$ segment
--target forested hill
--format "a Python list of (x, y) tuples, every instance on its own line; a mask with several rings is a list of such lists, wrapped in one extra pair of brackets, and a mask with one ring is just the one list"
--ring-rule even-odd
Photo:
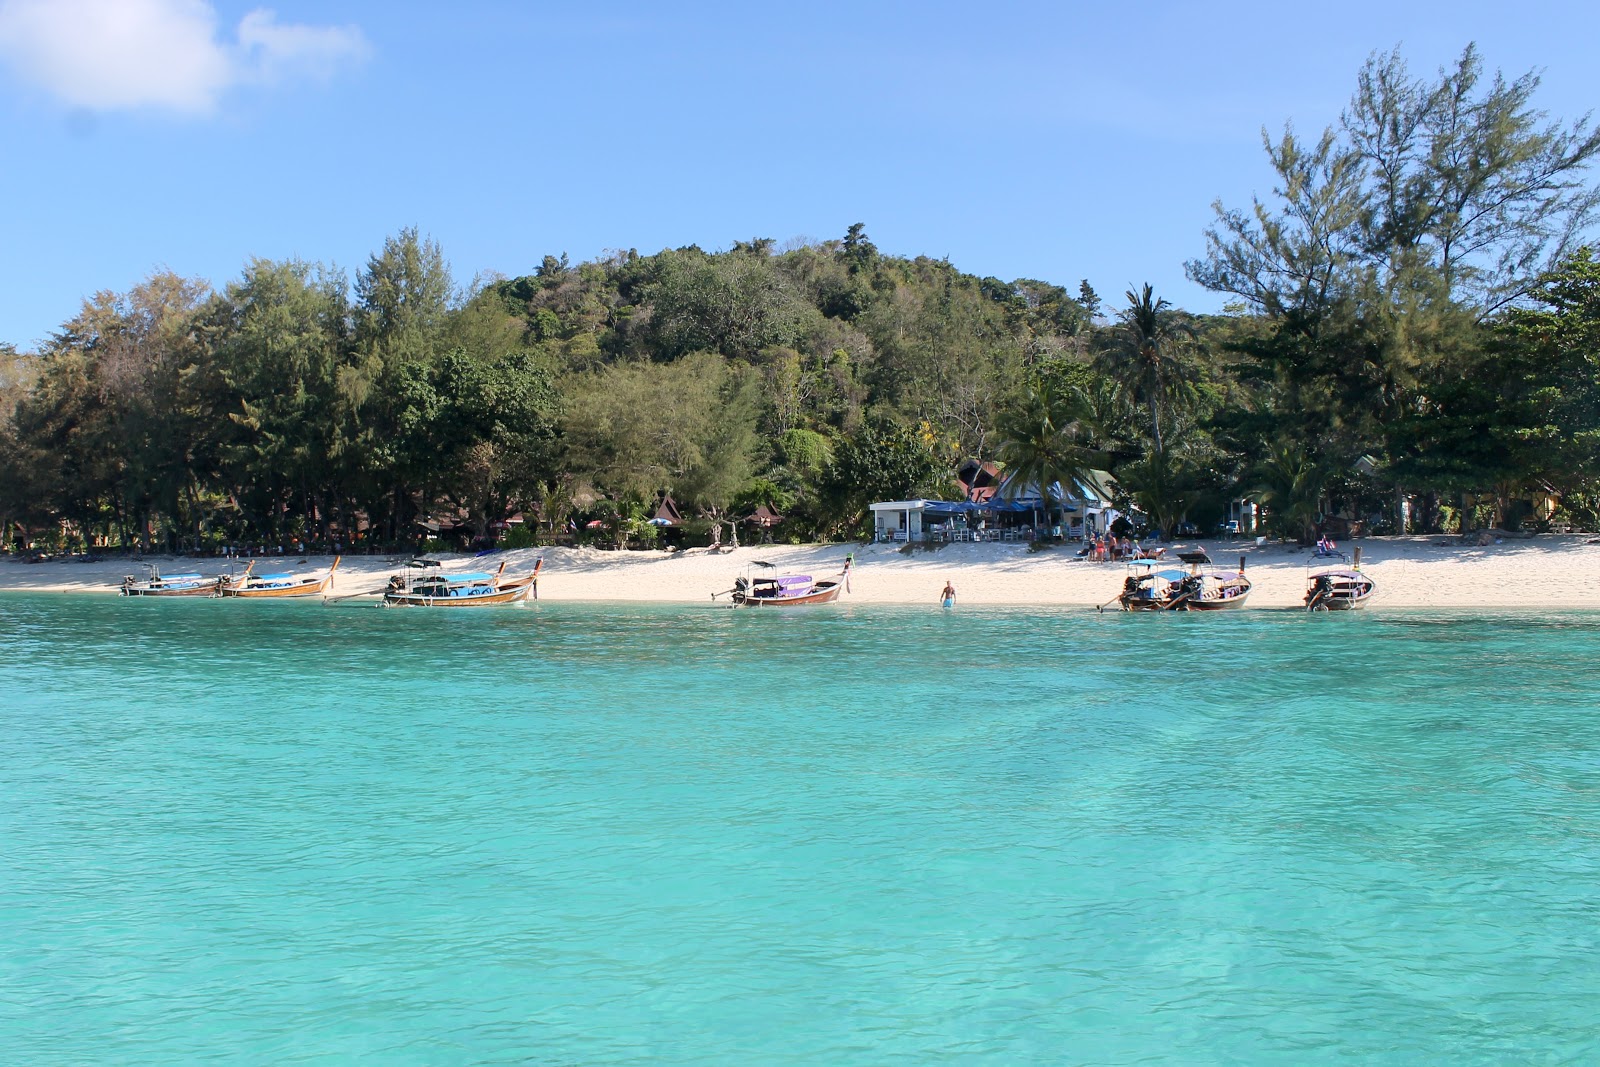
[(157, 539), (176, 545), (287, 538), (410, 541), (428, 515), (463, 515), (477, 532), (520, 511), (549, 533), (597, 516), (615, 540), (648, 541), (653, 501), (670, 492), (686, 515), (721, 521), (765, 505), (786, 517), (776, 534), (793, 540), (860, 533), (870, 500), (955, 493), (954, 472), (964, 460), (994, 460), (1036, 483), (1104, 467), (1156, 526), (1215, 522), (1230, 498), (1253, 497), (1282, 531), (1299, 537), (1333, 510), (1382, 526), (1519, 521), (1531, 492), (1559, 492), (1575, 521), (1593, 523), (1600, 464), (1600, 267), (1580, 244), (1600, 201), (1583, 175), (1600, 142), (1582, 123), (1564, 131), (1527, 106), (1537, 79), (1483, 83), (1471, 49), (1438, 83), (1410, 81), (1396, 55), (1375, 57), (1362, 72), (1350, 112), (1315, 145), (1286, 134), (1268, 146), (1282, 185), (1276, 198), (1244, 211), (1222, 208), (1189, 275), (1236, 301), (1222, 317), (1189, 316), (1143, 286), (1103, 301), (1085, 284), (973, 277), (945, 260), (882, 254), (859, 223), (838, 239), (783, 249), (757, 238), (714, 253), (694, 247), (578, 263), (547, 255), (529, 275), (460, 287), (439, 247), (413, 228), (391, 237), (352, 278), (323, 264), (255, 260), (224, 287), (160, 273), (125, 293), (99, 293), (36, 354), (0, 346), (0, 536), (9, 541)]

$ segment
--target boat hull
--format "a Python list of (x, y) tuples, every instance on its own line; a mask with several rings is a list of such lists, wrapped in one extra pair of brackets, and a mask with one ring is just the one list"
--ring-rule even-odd
[(1248, 597), (1248, 591), (1226, 599), (1204, 600), (1188, 600), (1176, 606), (1175, 610), (1200, 611), (1219, 611), (1243, 608)]
[(739, 593), (734, 594), (733, 601), (736, 606), (756, 608), (798, 607), (830, 603), (837, 600), (842, 590), (842, 582), (834, 581), (817, 582), (813, 591), (799, 596), (779, 597), (754, 597)]

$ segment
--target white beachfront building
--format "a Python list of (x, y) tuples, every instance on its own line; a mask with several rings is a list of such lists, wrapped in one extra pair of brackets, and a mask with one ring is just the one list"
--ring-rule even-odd
[(878, 542), (924, 541), (925, 525), (924, 521), (927, 505), (945, 502), (917, 499), (911, 500), (871, 503), (870, 507), (874, 517), (874, 540)]
[[(874, 517), (874, 540), (880, 542), (924, 541), (949, 535), (953, 528), (969, 530), (985, 527), (1012, 529), (1027, 523), (1023, 516), (1044, 518), (1044, 501), (1036, 485), (1011, 487), (1009, 478), (984, 502), (952, 502), (921, 499), (879, 502), (869, 505)], [(1111, 505), (1113, 480), (1106, 471), (1092, 471), (1077, 479), (1064, 495), (1060, 482), (1050, 485), (1050, 511), (1061, 516), (1064, 526), (1035, 531), (1028, 525), (1029, 536), (1044, 534), (1071, 539), (1091, 538), (1106, 531), (1121, 513)]]

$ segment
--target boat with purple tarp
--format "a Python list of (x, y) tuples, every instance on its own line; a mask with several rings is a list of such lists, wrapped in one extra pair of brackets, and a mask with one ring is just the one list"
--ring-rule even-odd
[[(726, 591), (731, 593), (734, 605), (742, 607), (788, 607), (830, 603), (837, 600), (841, 592), (847, 590), (851, 561), (847, 559), (841, 572), (836, 576), (819, 580), (809, 575), (793, 574), (758, 576), (752, 572), (736, 579), (733, 589)], [(752, 567), (774, 569), (774, 564), (755, 560)], [(713, 599), (723, 594), (712, 594)]]

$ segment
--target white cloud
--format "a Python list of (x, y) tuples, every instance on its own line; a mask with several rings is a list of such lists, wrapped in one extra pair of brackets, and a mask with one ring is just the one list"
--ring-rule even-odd
[(297, 77), (325, 79), (336, 73), (342, 63), (363, 58), (369, 53), (368, 44), (357, 27), (318, 27), (294, 24), (279, 25), (273, 11), (261, 9), (249, 13), (242, 19), (238, 29), (238, 40), (246, 62), (255, 76), (268, 81)]
[(0, 57), (21, 77), (76, 107), (92, 110), (153, 108), (203, 114), (214, 110), (226, 89), (242, 83), (281, 83), (295, 78), (328, 78), (344, 63), (364, 58), (369, 46), (358, 28), (278, 24), (271, 10), (253, 10), (240, 21), (236, 43), (220, 39), (218, 15), (208, 0), (0, 0)]

